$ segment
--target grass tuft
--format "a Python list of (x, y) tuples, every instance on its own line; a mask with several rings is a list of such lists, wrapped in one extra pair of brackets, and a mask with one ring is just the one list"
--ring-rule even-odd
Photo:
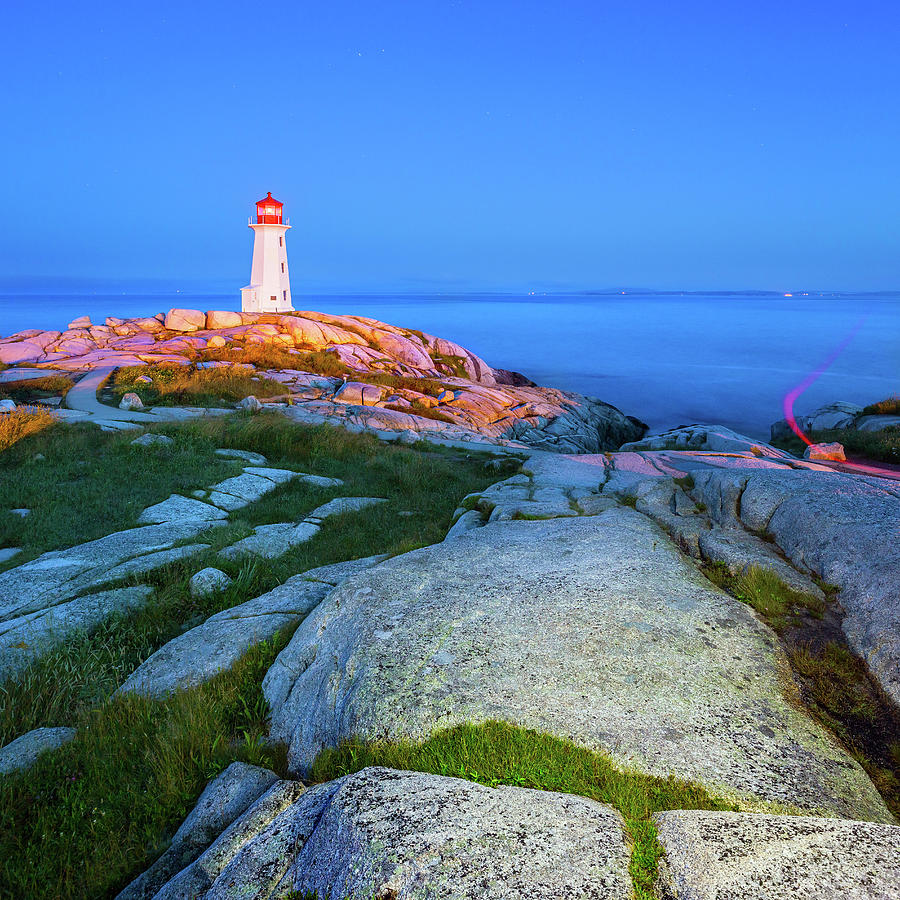
[(268, 710), (259, 684), (284, 642), (284, 638), (256, 645), (230, 670), (195, 690), (180, 692), (164, 703), (129, 695), (116, 697), (79, 717), (77, 738), (55, 752), (43, 755), (29, 772), (0, 779), (0, 892), (4, 896), (74, 898), (109, 896), (122, 887), (165, 849), (173, 824), (183, 819), (208, 781), (236, 759), (284, 772), (285, 754), (264, 745)]
[(7, 413), (0, 413), (0, 453), (7, 450), (15, 444), (27, 437), (38, 433), (50, 428), (57, 422), (54, 416), (47, 410), (34, 407), (26, 407), (13, 410)]
[(894, 395), (881, 401), (865, 406), (861, 415), (900, 415), (900, 395)]
[(735, 810), (734, 805), (711, 796), (702, 786), (672, 777), (662, 778), (621, 769), (605, 754), (593, 752), (556, 737), (496, 720), (477, 725), (466, 724), (439, 731), (422, 743), (349, 740), (322, 752), (312, 766), (311, 779), (317, 782), (328, 781), (373, 765), (466, 779), (493, 787), (501, 784), (580, 795), (617, 808), (624, 816), (633, 845), (631, 872), (637, 900), (651, 900), (661, 851), (651, 817), (656, 812), (671, 809)]
[[(220, 405), (224, 402), (236, 402), (252, 394), (258, 397), (272, 397), (287, 394), (287, 389), (276, 381), (255, 375), (253, 370), (237, 367), (207, 369), (179, 366), (154, 365), (139, 367), (127, 367), (117, 370), (112, 379), (111, 388), (117, 399), (129, 392), (136, 392), (146, 406), (188, 406), (199, 407)], [(152, 383), (140, 382), (139, 377), (152, 377)]]

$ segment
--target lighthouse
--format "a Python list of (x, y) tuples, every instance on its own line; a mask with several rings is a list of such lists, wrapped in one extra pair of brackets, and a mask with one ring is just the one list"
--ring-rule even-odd
[(283, 219), (283, 204), (272, 197), (270, 191), (266, 197), (256, 203), (256, 221), (250, 220), (248, 224), (254, 232), (254, 240), (250, 284), (241, 289), (242, 311), (247, 312), (293, 312), (285, 242), (286, 231), (291, 227)]

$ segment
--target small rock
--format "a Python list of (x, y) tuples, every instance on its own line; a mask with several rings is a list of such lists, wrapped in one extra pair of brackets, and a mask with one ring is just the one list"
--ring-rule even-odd
[(0, 564), (4, 563), (21, 552), (21, 548), (0, 548)]
[(36, 453), (32, 458), (33, 461), (42, 461), (46, 459), (45, 455), (41, 453)]
[(214, 335), (209, 338), (207, 345), (210, 348), (222, 348), (226, 346), (226, 342), (225, 338), (220, 335)]
[(0, 413), (6, 412), (10, 412), (16, 409), (16, 405), (13, 400), (8, 398), (0, 400)]
[(73, 329), (90, 328), (92, 323), (89, 316), (81, 316), (71, 321), (67, 326), (69, 330)]
[(403, 444), (413, 444), (422, 440), (421, 436), (412, 430), (403, 430), (399, 436), (398, 441)]
[(191, 595), (198, 598), (208, 596), (214, 593), (223, 591), (232, 583), (232, 579), (225, 573), (215, 567), (208, 567), (199, 571), (190, 579), (189, 586)]
[(140, 375), (134, 380), (139, 383), (148, 384), (152, 383), (153, 379), (151, 377), (144, 375)]
[(439, 403), (444, 403), (449, 402), (455, 399), (455, 393), (450, 390), (444, 390), (438, 395), (437, 399)]
[(168, 436), (148, 433), (132, 441), (130, 444), (140, 446), (169, 446), (174, 444), (173, 439)]
[(300, 481), (314, 486), (326, 488), (327, 487), (336, 487), (341, 486), (344, 482), (340, 479), (314, 475), (306, 474), (299, 477)]
[(257, 413), (262, 410), (262, 405), (258, 399), (253, 395), (249, 395), (242, 400), (237, 404), (239, 408), (246, 410), (252, 413)]
[(23, 518), (24, 518), (30, 515), (31, 510), (27, 508), (16, 508), (10, 510), (10, 512)]
[(215, 449), (215, 454), (221, 457), (228, 458), (241, 459), (258, 466), (262, 466), (266, 465), (268, 461), (266, 457), (257, 452), (228, 448)]
[(832, 443), (821, 443), (809, 445), (804, 452), (804, 459), (813, 460), (823, 460), (844, 461), (846, 458), (843, 445), (837, 441)]
[(0, 774), (5, 774), (30, 768), (42, 753), (56, 749), (75, 738), (76, 730), (72, 728), (62, 727), (56, 728), (44, 727), (32, 730), (9, 743), (0, 750)]
[(129, 411), (134, 410), (140, 410), (144, 409), (144, 405), (140, 397), (135, 392), (129, 392), (122, 396), (119, 406), (120, 409)]

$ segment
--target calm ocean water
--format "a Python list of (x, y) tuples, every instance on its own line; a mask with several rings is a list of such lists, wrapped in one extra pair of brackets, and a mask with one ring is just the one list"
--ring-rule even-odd
[[(828, 371), (797, 401), (801, 413), (837, 398), (863, 404), (900, 392), (900, 295), (795, 296), (630, 294), (620, 295), (549, 295), (537, 296), (469, 294), (465, 295), (394, 295), (294, 296), (295, 307), (333, 313), (358, 314), (443, 336), (470, 348), (495, 366), (521, 371), (539, 383), (594, 395), (647, 422), (656, 429), (694, 422), (720, 422), (757, 438), (767, 437), (769, 424), (780, 417), (782, 396), (822, 363), (861, 321), (853, 340)], [(106, 316), (151, 315), (174, 306), (208, 309), (237, 309), (238, 295), (169, 293), (101, 295), (0, 292), (0, 336), (27, 328), (62, 328), (75, 316), (86, 314), (101, 323)]]

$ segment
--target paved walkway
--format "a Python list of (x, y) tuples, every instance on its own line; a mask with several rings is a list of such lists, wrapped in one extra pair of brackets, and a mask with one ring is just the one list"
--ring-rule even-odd
[(161, 418), (154, 414), (123, 410), (101, 403), (97, 396), (99, 390), (118, 367), (101, 367), (87, 372), (67, 393), (64, 401), (66, 408), (89, 414), (105, 421), (140, 423), (159, 423)]

